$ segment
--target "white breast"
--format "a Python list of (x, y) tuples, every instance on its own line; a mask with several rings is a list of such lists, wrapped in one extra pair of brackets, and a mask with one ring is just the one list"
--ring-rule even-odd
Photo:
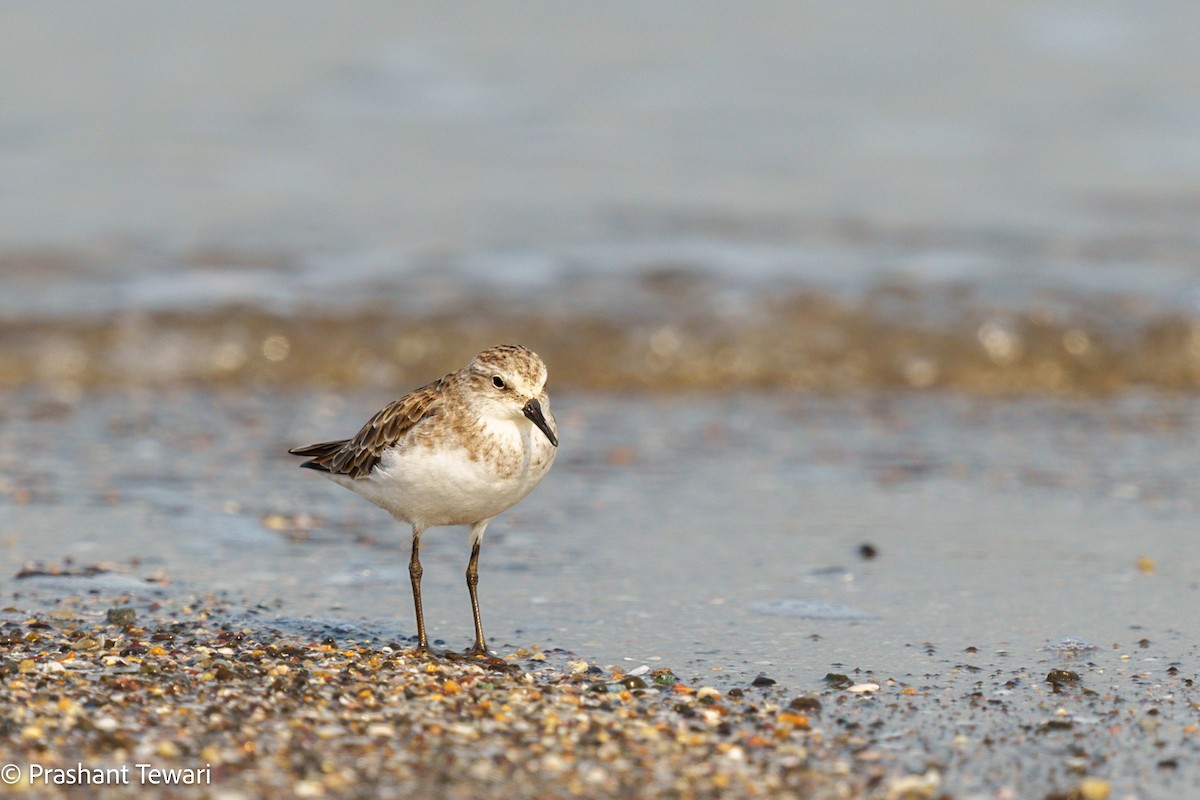
[(438, 447), (410, 441), (384, 451), (380, 462), (368, 476), (358, 479), (335, 475), (329, 477), (388, 511), (396, 518), (422, 527), (469, 524), (494, 517), (525, 497), (547, 473), (553, 461), (556, 449), (543, 434), (526, 421), (491, 421), (484, 430), (486, 440), (474, 454), (465, 446), (444, 440)]

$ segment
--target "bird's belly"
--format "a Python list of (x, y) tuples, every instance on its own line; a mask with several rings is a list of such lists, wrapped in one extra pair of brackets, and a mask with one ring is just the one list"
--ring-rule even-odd
[(464, 448), (443, 449), (418, 446), (388, 451), (374, 470), (366, 478), (338, 481), (404, 521), (422, 526), (465, 525), (496, 516), (526, 496), (544, 476), (553, 460), (553, 452), (534, 452), (532, 458), (522, 458), (516, 470), (500, 470), (483, 458), (472, 459)]

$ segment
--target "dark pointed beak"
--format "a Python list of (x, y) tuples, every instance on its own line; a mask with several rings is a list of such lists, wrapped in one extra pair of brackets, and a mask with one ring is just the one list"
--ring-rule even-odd
[(545, 418), (539, 401), (535, 398), (528, 401), (524, 406), (522, 410), (525, 416), (539, 429), (544, 433), (553, 446), (558, 447), (558, 440), (548, 424)]

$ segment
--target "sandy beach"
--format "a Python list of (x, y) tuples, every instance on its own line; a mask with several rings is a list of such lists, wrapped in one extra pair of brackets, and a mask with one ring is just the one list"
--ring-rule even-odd
[[(96, 395), (74, 408), (24, 395), (7, 404), (2, 452), (24, 454), (20, 473), (8, 462), (1, 510), (11, 568), (3, 578), (6, 718), (22, 763), (196, 767), (200, 753), (217, 754), (206, 796), (360, 796), (363, 791), (476, 797), (499, 785), (514, 796), (624, 795), (634, 786), (653, 797), (717, 796), (723, 791), (824, 797), (1099, 797), (1151, 797), (1195, 787), (1197, 629), (1186, 608), (1197, 593), (1190, 484), (1200, 407), (1190, 397), (1019, 401), (926, 396), (691, 398), (560, 397), (563, 460), (542, 490), (496, 522), (484, 548), (480, 594), (493, 645), (506, 664), (414, 659), (405, 534), (384, 514), (295, 466), (281, 447), (301, 430), (336, 429), (371, 403), (368, 396), (249, 394), (245, 392)], [(470, 643), (465, 534), (447, 528), (425, 537), (425, 607), (435, 646), (459, 652)], [(288, 669), (323, 676), (298, 697), (277, 688)], [(210, 718), (234, 697), (243, 711), (236, 724)], [(69, 447), (83, 456), (62, 470), (57, 454)], [(49, 797), (70, 789), (36, 784)], [(105, 786), (112, 797), (139, 787)]]
[[(821, 5), (617, 2), (599, 10), (516, 3), (307, 7), (269, 1), (250, 6), (13, 4), (0, 25), (0, 728), (0, 782), (30, 798), (785, 797), (861, 800), (1148, 800), (1200, 796), (1200, 590), (1196, 527), (1200, 504), (1200, 253), (1194, 3)], [(287, 448), (347, 435), (383, 405), (506, 341), (525, 344), (545, 358), (561, 443), (554, 469), (532, 494), (490, 524), (481, 554), (479, 593), (493, 659), (415, 659), (407, 534), (384, 513), (295, 464)], [(471, 643), (464, 532), (434, 528), (423, 538), (425, 613), (434, 647), (456, 653)]]

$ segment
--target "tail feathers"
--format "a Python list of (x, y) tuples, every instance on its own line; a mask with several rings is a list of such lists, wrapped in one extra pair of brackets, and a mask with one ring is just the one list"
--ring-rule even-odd
[(314, 444), (302, 447), (292, 448), (288, 452), (293, 455), (310, 457), (312, 458), (299, 466), (325, 472), (331, 471), (324, 462), (344, 447), (351, 440), (339, 440)]

